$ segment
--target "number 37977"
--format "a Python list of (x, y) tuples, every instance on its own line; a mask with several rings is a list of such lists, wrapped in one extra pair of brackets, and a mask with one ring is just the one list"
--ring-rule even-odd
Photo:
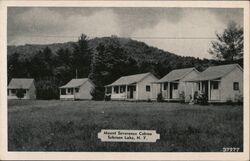
[(239, 152), (240, 148), (234, 147), (223, 147), (223, 152)]

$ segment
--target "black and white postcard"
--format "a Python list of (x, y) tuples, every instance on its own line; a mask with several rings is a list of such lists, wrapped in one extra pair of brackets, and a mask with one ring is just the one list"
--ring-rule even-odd
[(6, 160), (150, 160), (249, 160), (249, 154), (249, 1), (243, 1), (91, 1), (1, 1), (1, 57), (0, 61), (1, 71), (0, 87), (1, 91), (0, 127), (1, 137), (0, 160)]

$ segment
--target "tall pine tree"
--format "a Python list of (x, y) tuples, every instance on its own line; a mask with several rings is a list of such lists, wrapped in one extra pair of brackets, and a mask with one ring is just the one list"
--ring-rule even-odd
[(79, 77), (87, 77), (89, 74), (90, 70), (90, 66), (91, 62), (92, 52), (88, 45), (88, 39), (86, 35), (82, 34), (79, 38), (79, 39), (77, 43), (78, 44), (74, 44), (73, 49), (72, 60), (73, 70), (77, 70), (78, 76)]

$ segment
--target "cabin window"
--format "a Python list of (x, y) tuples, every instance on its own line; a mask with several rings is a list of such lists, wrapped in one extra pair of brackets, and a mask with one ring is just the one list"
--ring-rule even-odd
[(24, 96), (26, 94), (27, 90), (25, 89), (23, 90)]
[(149, 92), (150, 92), (150, 86), (148, 84), (146, 87), (146, 91)]
[(107, 87), (106, 89), (106, 93), (109, 94), (111, 93), (111, 87)]
[(119, 88), (120, 87), (116, 86), (114, 88), (114, 93), (117, 93), (115, 94), (119, 93)]
[(173, 83), (173, 89), (176, 89), (174, 90), (178, 89), (178, 83)]
[(79, 92), (79, 88), (75, 88), (75, 92), (78, 93)]
[(16, 89), (11, 89), (11, 93), (14, 94), (16, 94)]
[(67, 93), (73, 94), (73, 88), (68, 88), (67, 91)]
[(62, 88), (61, 91), (61, 95), (66, 95), (66, 89)]
[(219, 87), (219, 82), (215, 81), (217, 82), (212, 82), (212, 89), (217, 90)]
[(239, 90), (239, 82), (234, 82), (233, 85), (233, 89), (235, 90)]
[(120, 93), (124, 93), (126, 89), (126, 86), (120, 86)]
[(168, 84), (169, 83), (164, 83), (164, 90), (167, 90)]

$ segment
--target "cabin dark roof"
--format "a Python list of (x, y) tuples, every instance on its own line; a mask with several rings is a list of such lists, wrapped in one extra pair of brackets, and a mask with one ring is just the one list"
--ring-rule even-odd
[(81, 78), (79, 79), (73, 79), (70, 81), (65, 85), (60, 87), (61, 88), (75, 88), (80, 86), (86, 82), (90, 80), (87, 78)]
[(202, 72), (198, 75), (192, 79), (186, 80), (189, 81), (199, 81), (212, 80), (221, 78), (228, 74), (228, 73), (232, 71), (237, 67), (239, 67), (242, 71), (242, 68), (237, 64), (228, 64), (230, 65), (226, 65), (212, 66), (207, 68), (206, 70)]
[(173, 70), (166, 75), (162, 78), (160, 80), (156, 81), (157, 83), (168, 82), (176, 81), (182, 79), (184, 77), (193, 70), (197, 70), (194, 68), (182, 68), (184, 69), (179, 69)]
[(13, 78), (10, 82), (8, 86), (9, 89), (19, 89), (17, 88), (29, 89), (34, 80), (35, 79), (25, 78)]
[(126, 76), (121, 77), (111, 84), (107, 85), (108, 86), (124, 85), (127, 85), (136, 83), (140, 81), (146, 77), (147, 76), (151, 74), (150, 71), (149, 73), (145, 73), (132, 75)]

